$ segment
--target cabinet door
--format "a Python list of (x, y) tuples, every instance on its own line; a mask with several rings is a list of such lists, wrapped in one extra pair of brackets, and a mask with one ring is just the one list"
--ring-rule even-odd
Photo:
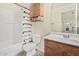
[(62, 56), (63, 55), (63, 51), (64, 51), (63, 45), (57, 43), (52, 41), (46, 40), (45, 41), (45, 55), (46, 55), (50, 56), (48, 55), (52, 56)]
[(34, 7), (34, 16), (40, 16), (40, 3), (36, 3)]
[(40, 3), (35, 3), (31, 5), (30, 10), (31, 10), (30, 15), (31, 17), (42, 16), (43, 16), (44, 9), (43, 11), (44, 7), (44, 4)]
[(44, 55), (47, 56), (52, 56), (53, 55), (52, 51), (53, 52), (51, 48), (47, 47), (46, 46)]
[(79, 56), (79, 48), (74, 46), (64, 45), (63, 49), (64, 48), (65, 49), (64, 54), (67, 56)]
[(40, 16), (40, 3), (35, 3), (31, 5), (30, 10), (31, 10), (30, 15), (32, 17)]

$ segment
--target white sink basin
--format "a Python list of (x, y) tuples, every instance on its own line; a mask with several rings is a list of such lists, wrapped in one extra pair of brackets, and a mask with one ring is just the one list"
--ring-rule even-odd
[[(72, 45), (79, 46), (79, 39), (77, 38), (73, 38), (70, 36), (66, 37), (66, 36), (64, 38), (63, 34), (51, 34), (49, 35), (48, 35), (45, 37), (43, 38), (46, 39), (53, 40), (59, 42)], [(64, 34), (64, 35), (68, 35), (66, 34)]]
[(65, 42), (73, 45), (74, 44), (79, 44), (79, 40), (68, 38), (58, 38), (63, 42)]

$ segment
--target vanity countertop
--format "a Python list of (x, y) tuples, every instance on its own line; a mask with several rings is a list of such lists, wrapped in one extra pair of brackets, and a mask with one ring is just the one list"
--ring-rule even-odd
[(79, 40), (74, 39), (74, 40), (69, 38), (65, 38), (60, 35), (48, 34), (50, 35), (48, 35), (42, 38), (45, 39), (46, 39), (58, 42), (70, 45), (74, 46), (79, 47)]

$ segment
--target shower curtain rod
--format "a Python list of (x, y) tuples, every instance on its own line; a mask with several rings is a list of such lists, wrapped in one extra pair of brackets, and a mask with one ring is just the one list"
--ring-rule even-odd
[(30, 11), (31, 10), (17, 3), (13, 3), (21, 7)]

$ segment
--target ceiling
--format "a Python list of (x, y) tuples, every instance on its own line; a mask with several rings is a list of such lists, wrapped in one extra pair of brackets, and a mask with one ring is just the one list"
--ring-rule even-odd
[[(72, 4), (76, 4), (74, 3), (51, 3), (53, 8), (56, 8), (66, 6)], [(27, 8), (31, 8), (29, 7), (33, 4), (31, 3), (18, 3), (21, 5)]]
[(52, 7), (55, 8), (62, 7), (67, 5), (74, 4), (72, 3), (52, 3)]
[(17, 3), (27, 8), (30, 8), (31, 4), (32, 3)]

